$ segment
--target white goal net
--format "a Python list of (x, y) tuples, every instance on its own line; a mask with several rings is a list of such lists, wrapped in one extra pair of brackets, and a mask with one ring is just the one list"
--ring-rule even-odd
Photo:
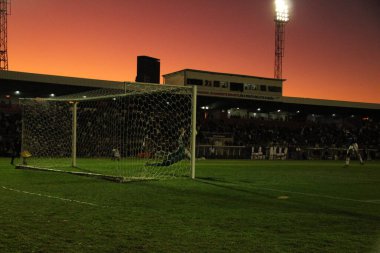
[(164, 85), (155, 85), (132, 83), (125, 83), (121, 89), (100, 89), (89, 92), (54, 98), (46, 98), (22, 99), (22, 150), (29, 154), (22, 158), (22, 163), (19, 167), (39, 169), (108, 177), (120, 180), (150, 179), (189, 176), (195, 160), (191, 151), (195, 141), (193, 126), (195, 122), (193, 107), (195, 107), (194, 98), (194, 91), (188, 87), (176, 87)]

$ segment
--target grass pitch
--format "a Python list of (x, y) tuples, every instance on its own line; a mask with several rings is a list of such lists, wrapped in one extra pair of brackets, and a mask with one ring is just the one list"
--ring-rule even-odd
[(369, 162), (362, 167), (354, 160), (349, 168), (342, 168), (343, 162), (327, 161), (261, 161), (215, 160), (197, 161), (197, 180), (185, 179), (135, 182), (120, 184), (98, 179), (59, 173), (17, 170), (5, 158), (0, 160), (0, 252), (335, 252), (380, 252), (380, 162)]

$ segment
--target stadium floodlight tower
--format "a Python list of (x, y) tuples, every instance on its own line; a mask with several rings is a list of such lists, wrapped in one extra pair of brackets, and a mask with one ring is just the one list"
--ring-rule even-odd
[(278, 79), (282, 79), (282, 59), (284, 56), (284, 51), (285, 31), (285, 26), (286, 24), (289, 20), (289, 6), (287, 2), (287, 0), (275, 0), (275, 62), (274, 77)]
[(10, 15), (10, 0), (0, 0), (0, 70), (8, 70), (8, 63), (7, 44), (7, 16)]

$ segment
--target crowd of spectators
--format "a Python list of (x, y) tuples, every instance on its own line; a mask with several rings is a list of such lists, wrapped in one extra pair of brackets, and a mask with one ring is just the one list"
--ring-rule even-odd
[[(155, 113), (151, 111), (143, 104), (129, 103), (127, 108), (120, 105), (115, 99), (95, 105), (91, 102), (81, 103), (77, 111), (77, 155), (81, 157), (109, 157), (116, 147), (124, 156), (135, 156), (141, 153), (154, 151), (169, 152), (177, 148), (178, 140), (178, 128), (183, 125), (189, 125), (189, 122), (182, 122), (181, 115), (173, 115), (169, 113)], [(71, 116), (68, 102), (39, 108), (39, 110), (32, 110), (33, 106), (29, 106), (28, 113), (23, 116), (26, 123), (23, 128), (31, 136), (41, 136), (38, 138), (29, 138), (24, 148), (32, 152), (34, 156), (44, 156), (48, 155), (59, 157), (71, 155), (71, 137), (72, 133)], [(21, 146), (21, 115), (19, 105), (0, 107), (0, 157), (19, 155)], [(121, 139), (127, 139), (126, 145), (121, 145)]]

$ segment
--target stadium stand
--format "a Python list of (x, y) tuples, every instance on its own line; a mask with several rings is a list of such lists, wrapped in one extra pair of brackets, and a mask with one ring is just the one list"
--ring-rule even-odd
[[(199, 90), (198, 102), (197, 127), (197, 156), (209, 158), (250, 159), (343, 159), (346, 151), (344, 131), (348, 130), (357, 136), (359, 147), (365, 159), (380, 159), (380, 131), (379, 104), (372, 104), (283, 97), (281, 92), (272, 97), (268, 94), (254, 99), (245, 99), (241, 96), (247, 91), (223, 91), (223, 95), (213, 94), (211, 88), (204, 85)], [(123, 83), (110, 81), (46, 75), (7, 71), (0, 71), (0, 156), (9, 156), (15, 143), (19, 146), (21, 127), (21, 115), (17, 99), (21, 97), (47, 97), (53, 94), (59, 96), (101, 88), (115, 87)], [(193, 70), (194, 75), (208, 75), (207, 78), (225, 78), (226, 74), (205, 73)], [(229, 75), (228, 78), (250, 78), (251, 82), (265, 80), (261, 78)], [(278, 80), (266, 80), (276, 85)], [(256, 90), (249, 90), (247, 94), (255, 94)], [(212, 87), (219, 92), (219, 88)], [(22, 92), (16, 95), (16, 91)]]

